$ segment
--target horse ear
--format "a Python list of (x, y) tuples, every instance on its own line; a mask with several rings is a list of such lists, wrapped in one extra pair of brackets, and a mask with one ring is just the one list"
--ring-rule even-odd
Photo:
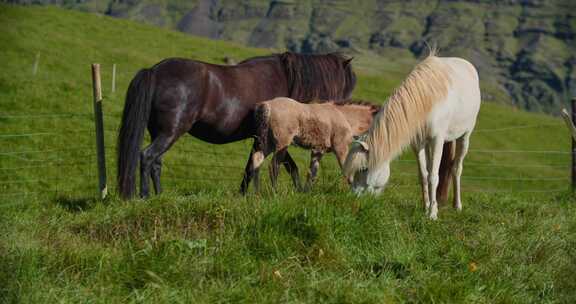
[(354, 57), (350, 57), (352, 58), (346, 59), (343, 63), (343, 67), (348, 67), (353, 59), (354, 59)]

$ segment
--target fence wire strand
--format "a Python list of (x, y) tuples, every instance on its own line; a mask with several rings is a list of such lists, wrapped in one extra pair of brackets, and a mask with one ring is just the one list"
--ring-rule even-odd
[[(95, 179), (96, 175), (91, 165), (96, 163), (92, 160), (86, 161), (71, 162), (60, 158), (65, 157), (62, 153), (84, 153), (82, 157), (89, 158), (95, 156), (95, 147), (81, 147), (77, 148), (9, 151), (0, 151), (0, 156), (16, 157), (20, 160), (32, 163), (31, 165), (26, 165), (7, 167), (0, 167), (0, 172), (6, 172), (20, 170), (31, 170), (43, 168), (52, 168), (89, 166), (90, 174), (78, 176), (82, 179)], [(165, 162), (166, 168), (212, 168), (238, 170), (238, 178), (227, 176), (190, 176), (168, 175), (162, 176), (163, 180), (172, 181), (239, 181), (243, 173), (244, 167), (240, 166), (184, 162)], [(93, 113), (27, 113), (23, 114), (5, 113), (0, 113), (0, 119), (69, 119), (82, 118), (93, 119)], [(516, 177), (496, 176), (473, 176), (463, 175), (462, 179), (482, 181), (486, 180), (527, 182), (544, 181), (555, 182), (568, 181), (570, 177), (546, 176), (536, 177), (520, 176)], [(61, 132), (40, 132), (8, 133), (0, 134), (0, 139), (11, 139), (56, 136), (69, 136), (73, 134), (85, 133), (91, 136), (95, 131), (93, 127), (88, 129), (68, 130)], [(463, 165), (473, 167), (502, 168), (570, 168), (570, 164), (522, 164), (474, 162), (466, 161)], [(210, 150), (193, 148), (176, 148), (179, 152), (187, 154), (199, 154), (220, 157), (240, 156), (243, 160), (249, 156), (251, 144), (244, 144), (245, 152), (233, 151), (218, 151), (217, 147)], [(547, 150), (469, 149), (470, 153), (499, 154), (531, 154), (554, 155), (571, 155), (570, 151)], [(63, 177), (47, 177), (37, 179), (17, 179), (0, 181), (0, 185), (6, 186), (56, 181), (69, 181), (78, 182), (69, 176)], [(560, 192), (567, 190), (563, 188), (523, 190), (517, 189), (481, 189), (464, 187), (464, 191), (471, 192), (510, 192), (539, 193)], [(502, 132), (533, 128), (556, 127), (563, 123), (529, 125), (510, 126), (498, 128), (478, 129), (474, 133), (481, 133)], [(1, 193), (0, 197), (6, 197), (22, 195), (32, 195), (50, 192), (64, 192), (60, 189), (54, 190), (32, 191)], [(123, 115), (120, 113), (105, 113), (103, 117), (114, 118), (110, 121), (116, 122)], [(118, 129), (110, 126), (104, 129), (105, 135), (116, 136)], [(391, 184), (391, 188), (419, 187), (419, 184)], [(46, 159), (31, 159), (26, 157), (27, 155), (45, 154)], [(301, 154), (292, 156), (296, 160), (306, 162), (310, 160)], [(400, 172), (397, 175), (415, 177), (419, 176), (417, 172), (412, 173)], [(417, 164), (415, 159), (396, 161), (402, 164)], [(339, 173), (340, 169), (321, 168), (320, 172), (334, 172)], [(106, 151), (115, 151), (113, 144), (105, 147)], [(115, 159), (106, 158), (109, 162), (114, 163)], [(57, 159), (50, 159), (58, 152)], [(61, 185), (57, 183), (55, 187)]]
[(497, 132), (515, 130), (519, 129), (540, 128), (542, 127), (561, 126), (564, 124), (562, 123), (558, 123), (554, 124), (541, 124), (533, 125), (517, 126), (503, 127), (499, 128), (483, 129), (474, 130), (473, 133), (484, 133)]
[(90, 113), (63, 113), (41, 114), (14, 114), (7, 113), (3, 114), (0, 114), (0, 119), (16, 119), (39, 118), (54, 118), (71, 117), (75, 117), (92, 118), (94, 114)]

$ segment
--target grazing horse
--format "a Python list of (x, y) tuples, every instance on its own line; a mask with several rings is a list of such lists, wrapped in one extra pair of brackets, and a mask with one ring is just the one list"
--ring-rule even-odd
[(475, 125), (481, 102), (478, 73), (472, 64), (460, 58), (444, 58), (436, 57), (433, 51), (423, 62), (419, 63), (392, 95), (376, 116), (368, 132), (351, 149), (345, 163), (345, 173), (352, 181), (353, 192), (360, 193), (365, 190), (377, 194), (383, 190), (390, 176), (390, 162), (407, 146), (411, 144), (417, 156), (422, 187), (422, 193), (424, 205), (431, 219), (436, 219), (438, 210), (436, 194), (440, 166), (443, 150), (443, 144), (447, 141), (456, 141), (454, 165), (452, 169), (454, 189), (454, 207), (461, 211), (460, 184), (463, 160), (468, 150), (470, 136)]
[[(248, 138), (256, 133), (252, 114), (255, 105), (259, 102), (282, 96), (286, 96), (305, 102), (316, 100), (340, 100), (349, 98), (355, 86), (356, 79), (348, 59), (338, 54), (314, 55), (302, 55), (290, 53), (284, 53), (247, 59), (237, 65), (225, 66), (178, 58), (166, 59), (148, 69), (141, 69), (132, 80), (127, 92), (117, 146), (118, 168), (117, 183), (121, 197), (126, 199), (134, 196), (136, 179), (135, 172), (140, 160), (141, 197), (149, 196), (149, 178), (151, 177), (157, 193), (161, 192), (160, 179), (162, 155), (171, 147), (178, 138), (187, 133), (209, 143), (224, 144)], [(140, 147), (146, 127), (151, 135), (151, 144), (140, 152)], [(298, 169), (291, 157), (286, 155), (284, 164), (291, 173)]]
[[(311, 151), (310, 171), (307, 179), (306, 190), (310, 189), (316, 177), (320, 161), (324, 153), (333, 151), (341, 168), (348, 153), (348, 148), (354, 137), (366, 132), (372, 122), (374, 115), (381, 107), (364, 102), (349, 101), (303, 104), (289, 98), (281, 97), (257, 104), (254, 114), (257, 127), (257, 135), (254, 143), (255, 148), (248, 163), (242, 184), (242, 193), (245, 193), (252, 178), (257, 192), (259, 191), (259, 169), (265, 159), (270, 153), (274, 153), (270, 171), (270, 175), (273, 188), (276, 188), (279, 164), (283, 162), (286, 156), (289, 145), (293, 144)], [(299, 176), (296, 171), (290, 173), (296, 190), (301, 190)]]

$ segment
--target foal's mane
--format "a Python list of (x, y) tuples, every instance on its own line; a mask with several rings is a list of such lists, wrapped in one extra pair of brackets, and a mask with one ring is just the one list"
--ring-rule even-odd
[(432, 51), (430, 55), (413, 69), (401, 85), (394, 90), (388, 101), (377, 114), (368, 132), (367, 141), (369, 149), (368, 167), (373, 168), (385, 161), (393, 158), (412, 142), (421, 140), (425, 134), (426, 120), (434, 105), (446, 97), (451, 83), (449, 67), (439, 60)]
[(352, 99), (330, 100), (325, 100), (315, 99), (311, 101), (310, 100), (309, 104), (316, 104), (331, 103), (338, 106), (355, 105), (370, 107), (372, 108), (379, 109), (383, 106), (373, 103), (373, 102), (361, 99)]
[(286, 52), (277, 55), (284, 66), (288, 82), (289, 92), (289, 97), (302, 102), (309, 102), (315, 100), (333, 100), (337, 101), (349, 98), (355, 86), (356, 78), (353, 72), (350, 64), (351, 58), (349, 59), (339, 53), (334, 53), (318, 55), (300, 54)]
[(336, 105), (342, 105), (340, 106), (350, 105), (356, 105), (368, 107), (374, 112), (378, 112), (381, 108), (383, 106), (376, 104), (375, 104), (369, 101), (357, 99), (347, 99), (345, 100), (336, 101), (332, 102)]

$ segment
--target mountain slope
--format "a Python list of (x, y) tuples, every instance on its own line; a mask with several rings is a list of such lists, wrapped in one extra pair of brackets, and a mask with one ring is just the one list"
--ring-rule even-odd
[[(86, 130), (80, 138), (85, 138), (78, 142), (64, 135), (57, 142), (47, 138), (3, 138), (6, 150), (37, 150), (41, 146), (51, 150), (74, 145), (92, 145), (92, 123), (90, 117), (92, 111), (89, 66), (93, 62), (101, 62), (105, 99), (104, 105), (107, 141), (110, 151), (114, 153), (115, 132), (123, 105), (124, 93), (129, 82), (138, 69), (152, 65), (167, 57), (187, 57), (221, 64), (227, 56), (238, 61), (251, 56), (266, 54), (268, 50), (247, 48), (224, 42), (192, 37), (108, 17), (71, 12), (50, 8), (35, 8), (31, 9), (3, 6), (6, 10), (0, 11), (2, 26), (6, 30), (0, 37), (0, 54), (4, 59), (0, 64), (0, 96), (3, 100), (0, 110), (7, 114), (81, 113), (86, 116), (76, 121), (38, 120), (23, 121), (4, 119), (4, 133), (41, 132), (48, 130), (61, 131)], [(568, 151), (570, 138), (561, 121), (547, 116), (527, 113), (505, 106), (483, 102), (478, 128), (472, 139), (472, 149), (540, 150)], [(413, 65), (403, 61), (370, 61), (360, 58), (353, 61), (359, 77), (355, 97), (383, 103), (392, 88), (400, 83)], [(468, 158), (473, 162), (498, 162), (511, 161), (515, 163), (544, 164), (557, 161), (564, 162), (568, 160), (568, 155), (496, 155), (473, 153)], [(205, 150), (212, 146), (194, 139), (182, 139), (176, 146)], [(233, 154), (239, 149), (243, 153), (249, 149), (249, 140), (241, 143), (218, 147)], [(117, 93), (109, 93), (112, 63), (118, 64)], [(532, 169), (519, 166), (503, 173), (512, 176), (533, 174)], [(40, 55), (38, 74), (32, 77), (31, 72), (36, 54)], [(547, 173), (565, 175), (569, 171), (560, 168), (551, 170)], [(233, 160), (234, 166), (243, 167), (244, 156)], [(475, 181), (479, 185), (493, 186), (499, 184), (488, 181)], [(484, 97), (491, 93), (489, 86), (483, 86), (482, 91)], [(522, 189), (529, 188), (537, 183), (520, 183)], [(27, 160), (12, 158), (15, 164), (23, 165)], [(168, 153), (168, 165), (173, 154), (175, 161), (181, 155)], [(306, 152), (294, 151), (305, 159)], [(566, 181), (559, 181), (557, 185), (563, 185)], [(113, 155), (108, 154), (113, 165)]]
[[(100, 13), (123, 18), (127, 18), (210, 38), (228, 40), (255, 47), (287, 49), (302, 52), (325, 52), (338, 50), (356, 54), (378, 54), (382, 61), (402, 57), (409, 61), (423, 52), (425, 42), (439, 46), (445, 56), (460, 56), (469, 59), (479, 67), (483, 79), (501, 93), (490, 97), (500, 102), (512, 102), (523, 109), (556, 113), (574, 93), (576, 85), (574, 71), (576, 44), (576, 19), (572, 13), (576, 8), (576, 2), (568, 0), (540, 1), (536, 0), (522, 1), (408, 1), (368, 0), (351, 2), (343, 0), (269, 1), (265, 0), (219, 1), (213, 0), (179, 1), (144, 0), (125, 2), (105, 0), (93, 0), (84, 2), (55, 1), (65, 7)], [(52, 1), (32, 1), (36, 3), (55, 3)]]

